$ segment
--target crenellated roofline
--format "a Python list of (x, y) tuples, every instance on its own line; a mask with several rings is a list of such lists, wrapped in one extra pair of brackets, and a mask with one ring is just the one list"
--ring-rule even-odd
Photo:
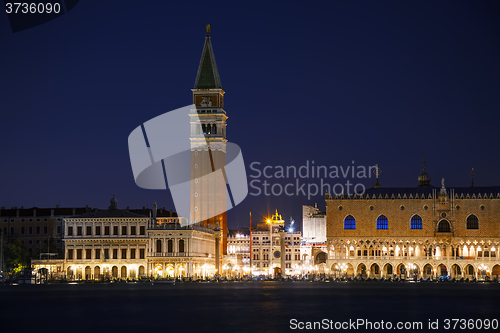
[[(436, 194), (433, 194), (440, 188), (436, 187), (431, 187), (429, 188), (375, 188), (367, 189), (362, 195), (352, 194), (341, 194), (337, 195), (333, 194), (325, 194), (325, 200), (335, 200), (358, 199), (433, 199)], [(449, 188), (451, 194), (453, 192), (453, 199), (500, 199), (500, 186), (494, 186), (492, 187), (465, 187)]]

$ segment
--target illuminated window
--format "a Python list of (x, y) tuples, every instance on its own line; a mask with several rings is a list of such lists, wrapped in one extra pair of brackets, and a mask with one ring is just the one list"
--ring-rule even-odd
[(356, 229), (355, 219), (352, 215), (348, 215), (344, 220), (344, 229), (347, 230), (352, 230)]
[(414, 215), (411, 219), (411, 229), (422, 229), (422, 218), (418, 215)]
[(388, 220), (386, 216), (384, 215), (382, 215), (377, 218), (377, 229), (381, 229), (385, 230), (388, 229)]
[(474, 215), (469, 215), (466, 222), (466, 228), (469, 229), (479, 229), (478, 222), (478, 218)]

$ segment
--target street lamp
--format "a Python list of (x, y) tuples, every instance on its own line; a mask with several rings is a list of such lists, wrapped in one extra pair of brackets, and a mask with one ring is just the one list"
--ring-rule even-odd
[(413, 279), (416, 280), (416, 274), (417, 274), (416, 270), (417, 266), (415, 264), (411, 263), (407, 264), (409, 272), (411, 272), (413, 276)]
[(339, 271), (339, 274), (340, 276), (342, 271), (344, 273), (343, 277), (345, 277), (347, 269), (347, 265), (344, 263), (340, 264), (338, 264), (334, 267)]
[(481, 271), (481, 278), (484, 279), (484, 277), (483, 276), (487, 274), (488, 273), (486, 273), (488, 269), (486, 265), (482, 264), (478, 267)]

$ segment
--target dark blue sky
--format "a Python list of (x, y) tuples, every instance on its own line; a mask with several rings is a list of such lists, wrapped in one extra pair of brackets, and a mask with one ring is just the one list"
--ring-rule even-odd
[[(228, 117), (227, 138), (241, 147), (246, 164), (257, 161), (265, 165), (303, 165), (308, 160), (320, 165), (380, 165), (382, 186), (405, 187), (416, 186), (423, 156), (428, 155), (427, 170), (436, 186), (444, 176), (447, 186), (468, 186), (470, 167), (476, 168), (476, 186), (500, 185), (499, 131), (500, 55), (500, 7), (498, 1), (408, 2), (339, 1), (331, 2), (184, 2), (177, 4), (165, 1), (81, 1), (75, 8), (56, 20), (22, 32), (12, 34), (6, 15), (0, 13), (0, 124), (0, 206), (83, 206), (106, 208), (113, 193), (118, 197), (120, 207), (150, 205), (154, 199), (161, 206), (173, 208), (170, 192), (145, 190), (135, 186), (128, 154), (127, 137), (134, 128), (157, 115), (189, 104), (204, 41), (206, 23), (212, 26), (212, 41), (223, 88), (226, 92), (225, 107)], [(253, 211), (254, 221), (277, 207), (285, 217), (300, 218), (302, 204), (325, 204), (322, 195), (309, 199), (302, 197), (250, 196), (229, 214), (229, 227), (247, 225), (249, 211)], [(374, 179), (363, 182), (369, 187)]]

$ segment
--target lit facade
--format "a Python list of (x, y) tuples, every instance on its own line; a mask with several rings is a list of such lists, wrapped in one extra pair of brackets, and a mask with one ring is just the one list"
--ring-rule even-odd
[(326, 223), (326, 212), (320, 211), (315, 204), (315, 207), (303, 205), (303, 214), (302, 218), (303, 236), (300, 251), (304, 269), (305, 271), (318, 273), (322, 274), (327, 273), (328, 269), (325, 264), (327, 260)]
[(231, 230), (228, 231), (227, 242), (227, 255), (224, 256), (223, 265), (223, 275), (229, 273), (236, 276), (248, 275), (250, 271), (250, 237), (247, 228), (245, 231)]
[[(114, 195), (108, 210), (96, 210), (80, 215), (64, 218), (64, 230), (65, 258), (56, 260), (35, 260), (31, 262), (35, 269), (46, 268), (52, 277), (64, 277), (70, 280), (96, 280), (114, 278), (130, 279), (145, 277), (163, 278), (186, 277), (209, 277), (215, 275), (215, 244), (214, 231), (197, 225), (182, 227), (180, 221), (183, 218), (162, 209), (159, 214), (155, 204), (151, 210), (144, 208), (140, 210), (118, 209)], [(133, 213), (133, 211), (140, 212), (144, 214)]]
[(215, 239), (213, 230), (196, 225), (182, 227), (176, 223), (165, 223), (152, 221), (148, 231), (148, 269), (149, 275), (159, 278), (176, 277), (187, 277), (200, 278), (215, 276)]
[(500, 261), (498, 255), (500, 243), (500, 187), (488, 187), (446, 188), (443, 179), (441, 188), (432, 187), (425, 168), (419, 178), (420, 185), (415, 188), (383, 188), (379, 185), (366, 191), (362, 196), (332, 195), (326, 194), (328, 259), (326, 265), (334, 275), (381, 277), (403, 276), (410, 277), (458, 277), (483, 279), (487, 276), (500, 276)]
[(64, 238), (65, 252), (64, 270), (68, 279), (78, 279), (129, 278), (144, 277), (148, 275), (147, 269), (148, 263), (146, 255), (148, 242), (147, 228), (150, 219), (146, 216), (133, 213), (127, 210), (121, 210), (117, 208), (117, 201), (114, 197), (108, 210), (95, 211), (77, 216), (65, 218), (65, 234)]
[[(284, 221), (276, 210), (276, 213), (256, 230), (252, 230), (251, 239), (251, 247), (250, 258), (251, 268), (254, 275), (271, 275), (276, 276), (280, 271), (289, 275), (297, 275), (302, 273), (301, 269), (302, 263), (300, 253), (301, 235), (301, 231), (286, 231)], [(283, 272), (282, 262), (287, 270)]]

